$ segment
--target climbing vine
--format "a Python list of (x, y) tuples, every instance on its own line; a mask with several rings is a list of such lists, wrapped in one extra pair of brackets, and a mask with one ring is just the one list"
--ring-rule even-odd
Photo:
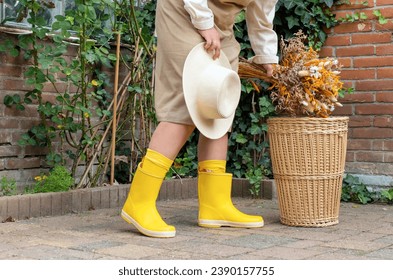
[[(29, 0), (21, 0), (15, 20), (19, 21), (26, 20), (31, 26), (31, 33), (18, 35), (17, 40), (8, 39), (0, 44), (0, 51), (25, 58), (27, 66), (24, 76), (29, 90), (23, 95), (17, 94), (4, 96), (4, 105), (23, 111), (31, 105), (36, 106), (41, 121), (20, 136), (19, 145), (46, 147), (48, 152), (44, 163), (50, 168), (60, 165), (70, 166), (72, 177), (82, 172), (84, 180), (79, 183), (78, 187), (93, 186), (105, 179), (108, 168), (111, 133), (110, 128), (113, 120), (112, 109), (114, 105), (112, 96), (113, 80), (111, 76), (116, 59), (113, 45), (118, 34), (122, 34), (122, 49), (121, 56), (122, 66), (127, 74), (123, 84), (119, 87), (121, 90), (118, 103), (119, 107), (117, 129), (117, 169), (121, 171), (123, 162), (130, 163), (137, 160), (150, 136), (155, 119), (152, 107), (152, 89), (151, 82), (153, 54), (153, 39), (151, 28), (154, 17), (152, 6), (147, 4), (144, 10), (136, 6), (134, 1), (86, 0), (77, 0), (70, 3), (64, 15), (57, 15), (50, 27), (40, 14), (55, 6), (48, 6), (47, 1)], [(49, 99), (45, 96), (44, 88), (49, 85), (53, 88), (55, 100)], [(125, 140), (129, 143), (128, 148), (124, 149)], [(133, 173), (129, 168), (127, 174)], [(129, 177), (121, 180), (129, 181)]]

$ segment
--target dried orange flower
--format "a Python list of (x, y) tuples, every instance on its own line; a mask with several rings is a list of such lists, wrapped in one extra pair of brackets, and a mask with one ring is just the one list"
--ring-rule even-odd
[(239, 75), (244, 78), (258, 78), (271, 83), (271, 98), (277, 112), (291, 115), (292, 116), (306, 116), (327, 117), (332, 113), (336, 106), (343, 106), (337, 100), (339, 93), (343, 88), (343, 82), (341, 82), (339, 75), (341, 70), (341, 66), (335, 58), (319, 58), (318, 53), (314, 50), (305, 46), (304, 43), (306, 36), (300, 30), (293, 38), (286, 40), (281, 40), (281, 59), (280, 64), (276, 65), (272, 77), (266, 77), (263, 67), (247, 61), (242, 61), (239, 66)]

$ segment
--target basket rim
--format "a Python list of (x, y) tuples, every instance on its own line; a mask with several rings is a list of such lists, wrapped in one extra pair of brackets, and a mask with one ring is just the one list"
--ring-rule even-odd
[(272, 116), (268, 118), (267, 121), (277, 120), (281, 120), (304, 121), (330, 121), (345, 120), (349, 120), (349, 117), (347, 116), (330, 116), (326, 118), (311, 117), (305, 116), (287, 117), (289, 116)]

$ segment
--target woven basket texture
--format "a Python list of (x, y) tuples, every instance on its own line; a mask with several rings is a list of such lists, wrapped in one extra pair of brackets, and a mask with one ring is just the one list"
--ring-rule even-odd
[(292, 118), (288, 117), (275, 117), (268, 119), (268, 131), (274, 178), (276, 182), (280, 213), (280, 219), (283, 224), (292, 226), (315, 227), (323, 227), (333, 225), (338, 223), (342, 183), (347, 145), (348, 117), (311, 118), (305, 117)]

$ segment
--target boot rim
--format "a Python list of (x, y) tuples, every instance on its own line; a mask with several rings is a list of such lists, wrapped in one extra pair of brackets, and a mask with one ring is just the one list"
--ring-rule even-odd
[(203, 219), (199, 219), (198, 221), (198, 225), (201, 226), (207, 226), (218, 227), (225, 226), (229, 227), (248, 228), (257, 228), (262, 227), (264, 226), (264, 222), (263, 220), (259, 222), (239, 222), (223, 220), (215, 220)]
[(172, 231), (155, 231), (147, 229), (143, 227), (130, 216), (123, 210), (122, 209), (121, 216), (126, 222), (127, 222), (135, 226), (138, 231), (143, 234), (150, 237), (165, 238), (175, 237), (176, 233), (176, 230)]

